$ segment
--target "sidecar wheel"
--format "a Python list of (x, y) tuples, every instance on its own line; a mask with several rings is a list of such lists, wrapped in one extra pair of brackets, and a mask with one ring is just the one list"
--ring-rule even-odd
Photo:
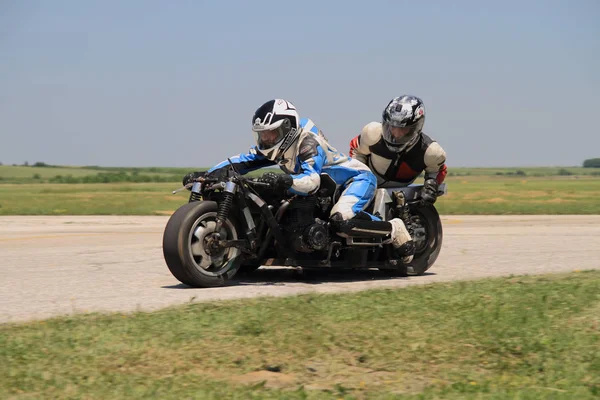
[(438, 257), (442, 246), (443, 233), (441, 221), (438, 213), (434, 206), (430, 205), (419, 209), (413, 214), (411, 214), (411, 218), (418, 227), (413, 234), (413, 239), (416, 245), (416, 252), (413, 259), (407, 266), (407, 271), (408, 275), (423, 275), (434, 264)]
[[(222, 286), (237, 273), (240, 264), (239, 249), (232, 248), (215, 251), (208, 250), (207, 241), (215, 230), (218, 206), (216, 202), (210, 201), (198, 201), (185, 204), (173, 213), (166, 225), (163, 235), (163, 253), (166, 264), (173, 276), (186, 285), (194, 287), (215, 287)], [(220, 230), (221, 238), (231, 240), (238, 240), (238, 234), (234, 220), (230, 216), (225, 222)]]

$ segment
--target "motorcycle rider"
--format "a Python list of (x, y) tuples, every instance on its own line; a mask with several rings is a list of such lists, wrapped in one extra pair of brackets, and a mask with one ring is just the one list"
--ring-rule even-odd
[(360, 134), (351, 140), (349, 153), (351, 157), (360, 161), (369, 166), (377, 177), (378, 187), (389, 187), (408, 186), (425, 170), (424, 185), (421, 192), (422, 201), (425, 205), (435, 203), (438, 193), (438, 187), (444, 180), (447, 173), (445, 150), (438, 143), (422, 131), (425, 119), (425, 111), (424, 104), (421, 98), (411, 95), (403, 95), (390, 100), (383, 111), (381, 122), (371, 122), (362, 128)]
[[(300, 118), (295, 106), (285, 99), (273, 99), (262, 104), (255, 112), (252, 118), (252, 129), (256, 143), (248, 153), (229, 158), (241, 175), (266, 166), (277, 165), (283, 170), (284, 174), (265, 172), (259, 180), (270, 184), (274, 190), (288, 191), (297, 195), (306, 196), (315, 193), (320, 187), (320, 173), (326, 173), (339, 185), (343, 188), (343, 192), (333, 207), (330, 214), (330, 222), (338, 234), (353, 231), (378, 231), (388, 236), (394, 247), (405, 263), (411, 262), (414, 254), (414, 244), (402, 220), (398, 218), (386, 221), (363, 211), (372, 199), (375, 192), (377, 179), (365, 164), (340, 152), (330, 145), (320, 129), (308, 118)], [(192, 172), (183, 177), (183, 184), (186, 185), (201, 176), (219, 174), (229, 169), (229, 161), (224, 161), (204, 172)]]

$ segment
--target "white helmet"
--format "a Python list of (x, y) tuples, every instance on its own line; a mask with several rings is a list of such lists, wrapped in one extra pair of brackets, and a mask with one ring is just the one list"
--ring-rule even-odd
[(252, 118), (252, 130), (254, 133), (258, 151), (272, 161), (277, 162), (285, 152), (295, 141), (299, 136), (299, 116), (294, 105), (286, 100), (280, 99), (275, 99), (266, 102), (256, 110)]
[[(425, 110), (423, 102), (419, 97), (408, 95), (404, 95), (395, 98), (390, 101), (382, 113), (382, 119), (383, 137), (389, 149), (395, 152), (400, 152), (412, 148), (418, 141), (421, 135), (425, 119)], [(403, 137), (395, 137), (392, 133), (392, 128), (406, 128)]]

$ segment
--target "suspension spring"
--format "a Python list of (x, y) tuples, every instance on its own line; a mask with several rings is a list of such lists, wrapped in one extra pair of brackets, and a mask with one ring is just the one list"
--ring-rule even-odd
[(217, 219), (221, 221), (225, 221), (226, 218), (227, 220), (228, 215), (233, 203), (234, 195), (233, 193), (224, 190), (223, 195), (223, 199), (219, 205), (219, 209), (217, 215)]
[(202, 195), (199, 193), (193, 192), (193, 191), (190, 193), (189, 202), (199, 201), (202, 200)]

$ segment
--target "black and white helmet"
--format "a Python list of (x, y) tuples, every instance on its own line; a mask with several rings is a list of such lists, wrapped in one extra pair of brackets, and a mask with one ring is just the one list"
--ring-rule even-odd
[(294, 105), (286, 100), (280, 99), (275, 99), (266, 102), (256, 110), (252, 118), (252, 129), (254, 133), (258, 151), (270, 160), (277, 162), (285, 152), (295, 141), (299, 135), (299, 116)]
[[(425, 110), (423, 102), (420, 98), (410, 95), (404, 95), (395, 98), (390, 101), (382, 113), (382, 118), (383, 138), (390, 150), (397, 152), (409, 149), (415, 145), (419, 139), (425, 120)], [(412, 128), (399, 138), (392, 135), (392, 127), (403, 128)]]

